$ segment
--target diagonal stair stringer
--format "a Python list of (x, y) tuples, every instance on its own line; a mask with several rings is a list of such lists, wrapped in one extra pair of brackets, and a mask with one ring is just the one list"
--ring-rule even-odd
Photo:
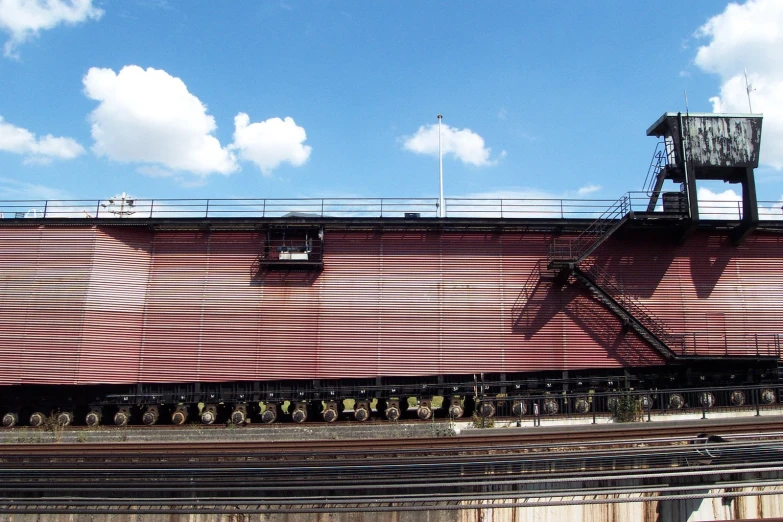
[(669, 333), (658, 319), (645, 309), (643, 305), (626, 294), (621, 286), (616, 285), (609, 276), (602, 272), (594, 265), (585, 270), (580, 265), (612, 235), (631, 219), (633, 214), (628, 193), (615, 202), (577, 237), (561, 240), (555, 237), (549, 247), (547, 269), (559, 271), (558, 279), (562, 281), (572, 275), (590, 290), (593, 295), (608, 309), (620, 318), (626, 326), (632, 329), (667, 360), (675, 359), (679, 356), (671, 347), (683, 344)]
[(618, 288), (607, 281), (600, 285), (597, 280), (596, 273), (592, 270), (586, 272), (577, 266), (575, 266), (572, 273), (576, 280), (588, 288), (595, 298), (622, 320), (624, 324), (635, 332), (666, 359), (671, 360), (677, 358), (677, 354), (671, 349), (670, 344), (676, 344), (676, 341), (652, 315), (643, 308), (641, 304), (631, 299), (621, 291), (614, 291)]

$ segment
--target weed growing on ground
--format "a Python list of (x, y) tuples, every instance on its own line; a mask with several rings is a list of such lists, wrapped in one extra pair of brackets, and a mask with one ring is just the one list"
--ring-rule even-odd
[(472, 418), (473, 427), (478, 429), (493, 428), (496, 420), (492, 417), (488, 418), (482, 417), (476, 412), (474, 412)]
[(621, 423), (631, 422), (635, 422), (641, 419), (643, 413), (641, 400), (628, 393), (626, 393), (617, 397), (612, 408), (612, 412), (614, 420)]

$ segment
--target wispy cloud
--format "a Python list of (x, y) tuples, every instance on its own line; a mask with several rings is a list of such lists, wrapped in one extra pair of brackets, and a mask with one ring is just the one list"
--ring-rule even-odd
[(71, 194), (64, 190), (37, 184), (29, 183), (5, 177), (0, 177), (0, 198), (7, 200), (37, 200), (72, 199)]
[(585, 196), (599, 191), (603, 188), (599, 185), (589, 184), (579, 188), (576, 192), (578, 196)]

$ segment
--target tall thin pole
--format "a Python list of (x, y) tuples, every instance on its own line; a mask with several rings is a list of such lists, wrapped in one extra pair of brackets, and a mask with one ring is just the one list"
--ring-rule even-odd
[(439, 176), (440, 188), (439, 211), (439, 217), (445, 217), (446, 215), (444, 195), (443, 188), (443, 170), (442, 157), (441, 138), (442, 114), (437, 115), (439, 128), (438, 131), (438, 142), (439, 164)]

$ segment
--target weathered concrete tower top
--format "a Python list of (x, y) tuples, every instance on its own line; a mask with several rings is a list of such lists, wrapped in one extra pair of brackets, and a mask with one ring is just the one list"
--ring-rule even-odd
[(719, 180), (730, 183), (742, 184), (743, 204), (743, 213), (740, 225), (733, 232), (734, 241), (738, 242), (758, 224), (758, 211), (753, 170), (758, 167), (761, 141), (762, 115), (755, 114), (672, 113), (667, 111), (647, 131), (647, 135), (664, 138), (666, 157), (665, 165), (658, 171), (651, 199), (651, 207), (658, 201), (664, 181), (668, 179), (683, 185), (689, 216), (693, 227), (699, 221), (696, 180)]

